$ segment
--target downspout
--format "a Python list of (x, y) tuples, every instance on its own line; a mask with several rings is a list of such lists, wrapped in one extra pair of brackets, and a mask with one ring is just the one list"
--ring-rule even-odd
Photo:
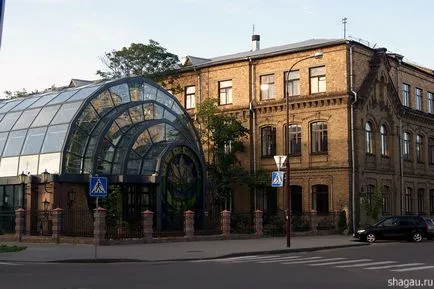
[[(256, 114), (254, 109), (253, 104), (255, 97), (255, 90), (254, 79), (255, 81), (254, 72), (254, 65), (250, 56), (249, 58), (248, 56), (250, 72), (249, 70), (250, 80), (249, 78), (250, 86), (250, 94), (249, 111), (251, 115), (252, 113), (252, 146), (251, 144), (253, 157), (252, 158), (253, 174), (255, 175), (257, 170), (256, 169)], [(254, 187), (254, 210), (256, 210), (257, 206), (257, 200), (256, 187)]]
[(356, 231), (356, 211), (355, 190), (356, 192), (355, 183), (356, 176), (355, 167), (355, 155), (354, 132), (354, 106), (358, 99), (357, 93), (353, 89), (353, 47), (351, 44), (349, 48), (350, 66), (350, 90), (354, 97), (353, 101), (352, 101), (350, 110), (351, 114), (351, 148), (352, 170), (352, 225), (353, 233), (357, 232)]
[[(399, 145), (400, 170), (400, 198), (399, 196), (400, 204), (400, 211), (402, 215), (404, 211), (403, 201), (404, 193), (404, 178), (403, 147), (403, 141), (402, 136), (403, 138), (402, 125), (402, 117), (404, 116), (405, 112), (404, 110), (402, 115), (398, 114), (399, 118), (399, 133), (398, 137)], [(400, 67), (402, 58), (398, 58), (397, 73), (397, 85), (398, 96), (399, 98), (400, 90)]]

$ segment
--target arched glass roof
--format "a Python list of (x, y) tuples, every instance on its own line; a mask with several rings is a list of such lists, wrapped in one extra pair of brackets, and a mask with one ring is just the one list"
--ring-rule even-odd
[(5, 101), (0, 104), (0, 176), (15, 176), (23, 171), (33, 174), (39, 174), (46, 170), (51, 173), (68, 174), (80, 174), (95, 173), (111, 175), (149, 175), (155, 172), (157, 160), (167, 147), (177, 143), (188, 146), (199, 155), (202, 153), (198, 136), (187, 114), (175, 97), (157, 85), (141, 77), (130, 77), (65, 90)]

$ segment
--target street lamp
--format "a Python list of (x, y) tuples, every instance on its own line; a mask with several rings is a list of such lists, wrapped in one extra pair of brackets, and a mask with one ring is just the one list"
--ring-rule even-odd
[(23, 170), (22, 173), (18, 175), (18, 178), (22, 186), (22, 207), (24, 210), (25, 204), (25, 198), (26, 194), (25, 189), (25, 185), (27, 177), (27, 173), (26, 175)]
[[(286, 139), (285, 143), (286, 155), (286, 180), (287, 212), (286, 225), (287, 243), (287, 247), (290, 248), (290, 242), (291, 220), (291, 199), (290, 180), (289, 175), (290, 177), (290, 166), (289, 135), (289, 94), (286, 86)], [(313, 58), (317, 59), (322, 58), (323, 54), (322, 52), (317, 52), (313, 54), (303, 58), (295, 62), (290, 68), (287, 74), (286, 85), (287, 85), (289, 76), (291, 72), (295, 65), (305, 60)]]
[(45, 170), (42, 174), (41, 172), (41, 180), (43, 184), (44, 182), (44, 186), (45, 192), (48, 192), (47, 187), (48, 178), (50, 174), (47, 170), (46, 168)]

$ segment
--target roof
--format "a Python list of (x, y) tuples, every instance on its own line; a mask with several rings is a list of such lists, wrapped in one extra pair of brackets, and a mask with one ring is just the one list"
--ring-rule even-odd
[(259, 58), (271, 56), (293, 52), (322, 47), (330, 45), (343, 44), (348, 41), (344, 39), (311, 39), (305, 41), (289, 44), (261, 49), (254, 51), (247, 51), (228, 55), (211, 58), (209, 59), (192, 56), (187, 56), (184, 66), (186, 68), (193, 66), (199, 67), (203, 67), (210, 66), (223, 63), (227, 63), (242, 60), (249, 58)]
[(71, 79), (69, 86), (70, 87), (78, 87), (86, 85), (93, 83), (93, 81), (77, 79)]

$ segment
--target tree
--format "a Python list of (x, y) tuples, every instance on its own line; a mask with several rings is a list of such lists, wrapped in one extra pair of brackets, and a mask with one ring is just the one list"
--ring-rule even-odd
[(363, 206), (368, 217), (375, 221), (377, 220), (381, 212), (383, 201), (384, 193), (382, 188), (377, 187), (363, 199)]
[(242, 140), (248, 134), (248, 129), (243, 126), (241, 122), (234, 117), (223, 113), (217, 108), (217, 99), (209, 98), (202, 102), (198, 109), (198, 115), (199, 129), (202, 140), (206, 145), (207, 163), (208, 170), (207, 171), (210, 191), (213, 195), (213, 199), (216, 204), (223, 205), (227, 208), (227, 201), (232, 192), (234, 184), (245, 184), (248, 178), (248, 172), (243, 169), (236, 156), (237, 152), (242, 152), (244, 148)]
[(103, 63), (108, 69), (107, 71), (99, 70), (95, 73), (105, 79), (109, 79), (135, 75), (144, 77), (162, 85), (165, 88), (169, 83), (173, 89), (174, 87), (179, 89), (179, 85), (175, 85), (178, 75), (177, 71), (179, 70), (180, 64), (178, 56), (169, 52), (157, 42), (151, 39), (148, 44), (137, 43), (133, 43), (128, 47), (124, 47), (119, 50), (112, 50), (111, 52), (107, 52), (101, 59)]

